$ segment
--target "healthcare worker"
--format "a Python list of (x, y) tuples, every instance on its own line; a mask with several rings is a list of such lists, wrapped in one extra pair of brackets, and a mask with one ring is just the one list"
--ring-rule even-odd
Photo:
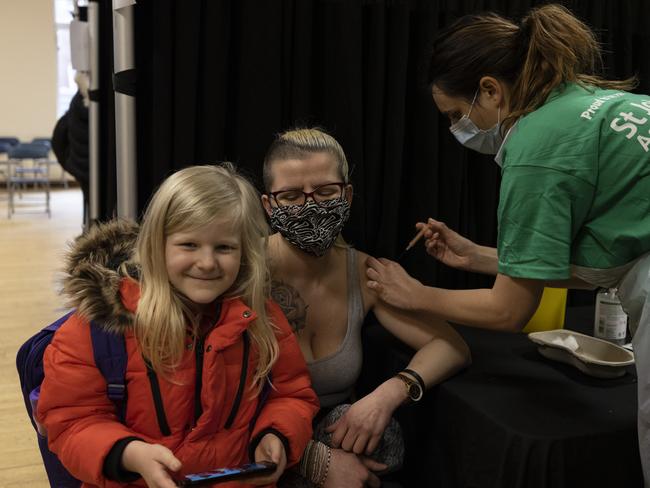
[(368, 258), (367, 286), (390, 305), (476, 327), (520, 331), (537, 308), (544, 286), (585, 287), (616, 287), (629, 318), (638, 373), (639, 439), (646, 487), (650, 485), (650, 304), (647, 299), (650, 280), (650, 96), (628, 93), (636, 80), (610, 81), (596, 75), (601, 62), (599, 45), (592, 31), (561, 5), (547, 5), (531, 10), (519, 25), (494, 14), (464, 16), (439, 35), (434, 44), (428, 78), (435, 104), (450, 120), (452, 134), (467, 148), (494, 155), (502, 170), (498, 219), (498, 249), (479, 246), (434, 220), (417, 224), (424, 235), (428, 253), (448, 265), (470, 271), (496, 274), (492, 289), (446, 290), (422, 285), (391, 260)]

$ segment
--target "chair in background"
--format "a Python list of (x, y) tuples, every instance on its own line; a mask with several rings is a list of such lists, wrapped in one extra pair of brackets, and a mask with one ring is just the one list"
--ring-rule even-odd
[(42, 137), (38, 137), (40, 138), (33, 138), (31, 142), (33, 144), (40, 144), (44, 145), (48, 147), (48, 149), (51, 149), (51, 142), (50, 138)]
[(0, 137), (0, 154), (4, 154), (6, 155), (11, 148), (19, 144), (19, 142), (18, 138), (12, 137)]
[[(49, 174), (50, 162), (48, 158), (50, 148), (46, 145), (41, 143), (25, 143), (16, 145), (9, 150), (7, 162), (8, 166), (7, 177), (7, 187), (9, 195), (8, 214), (9, 219), (15, 211), (15, 203), (16, 193), (31, 190), (45, 193), (45, 210), (50, 218), (51, 216), (50, 203), (50, 181)], [(26, 164), (27, 161), (31, 161), (31, 165)]]
[(8, 190), (8, 170), (9, 164), (7, 160), (7, 155), (10, 149), (19, 144), (19, 139), (15, 137), (0, 137), (0, 173)]
[(13, 146), (13, 145), (7, 142), (0, 142), (0, 154), (6, 154)]
[[(52, 150), (51, 139), (46, 137), (39, 137), (32, 139), (31, 143), (36, 144), (42, 144), (48, 147), (49, 150)], [(61, 179), (60, 183), (66, 190), (68, 187), (68, 180), (66, 177), (66, 173), (65, 169), (61, 168)]]
[(8, 168), (9, 164), (7, 160), (7, 154), (9, 150), (14, 146), (6, 142), (0, 142), (0, 176), (5, 184), (8, 191)]
[(19, 144), (20, 142), (18, 138), (14, 137), (0, 137), (0, 143), (5, 143), (11, 146), (15, 146)]

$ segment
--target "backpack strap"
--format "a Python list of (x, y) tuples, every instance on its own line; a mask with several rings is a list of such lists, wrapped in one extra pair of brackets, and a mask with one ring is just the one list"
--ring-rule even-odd
[(118, 416), (121, 422), (124, 422), (126, 414), (126, 375), (127, 357), (125, 339), (123, 335), (108, 332), (93, 321), (90, 325), (92, 343), (95, 362), (97, 367), (104, 377), (107, 384), (107, 394), (110, 400), (115, 404)]
[(67, 313), (48, 326), (41, 330), (52, 332), (54, 332), (59, 329), (61, 325), (63, 325), (74, 313), (77, 310), (73, 309)]

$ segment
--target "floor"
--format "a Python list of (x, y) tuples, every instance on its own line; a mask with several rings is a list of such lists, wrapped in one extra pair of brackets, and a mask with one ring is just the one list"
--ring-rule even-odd
[(0, 193), (0, 335), (3, 339), (0, 343), (0, 488), (45, 488), (49, 487), (36, 442), (36, 435), (28, 419), (20, 389), (15, 364), (16, 351), (24, 341), (43, 327), (62, 315), (62, 303), (57, 294), (57, 281), (62, 263), (61, 258), (68, 242), (81, 232), (82, 212), (82, 195), (80, 189), (71, 189), (52, 190), (52, 218), (48, 218), (42, 207), (32, 206), (33, 212), (27, 213), (30, 208), (26, 205), (21, 205), (11, 219), (7, 218), (6, 193)]

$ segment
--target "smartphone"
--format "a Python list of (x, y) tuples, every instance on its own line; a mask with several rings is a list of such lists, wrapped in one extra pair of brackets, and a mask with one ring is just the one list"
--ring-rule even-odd
[(204, 472), (186, 475), (178, 482), (178, 486), (186, 487), (190, 487), (206, 485), (248, 478), (255, 476), (269, 474), (274, 472), (277, 466), (275, 463), (264, 461), (262, 462), (247, 464), (241, 466), (228, 468), (220, 468)]

